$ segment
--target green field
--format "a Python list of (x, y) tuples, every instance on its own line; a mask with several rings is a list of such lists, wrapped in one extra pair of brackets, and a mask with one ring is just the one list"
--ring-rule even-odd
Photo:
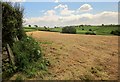
[[(79, 34), (86, 34), (86, 32), (93, 32), (97, 34), (95, 35), (112, 35), (111, 32), (117, 30), (118, 30), (118, 26), (85, 26), (83, 27), (75, 27), (76, 29), (76, 33)], [(51, 28), (37, 27), (24, 27), (25, 32), (38, 31), (43, 31), (56, 32), (62, 32), (62, 28), (59, 27), (55, 28)]]
[[(90, 26), (92, 27), (83, 27), (77, 28), (77, 34), (85, 34), (87, 32), (91, 32), (88, 30), (92, 29), (91, 30), (97, 34), (95, 35), (111, 35), (111, 31), (119, 30), (118, 29), (118, 27), (103, 27), (105, 26), (100, 27), (94, 26), (95, 27)], [(82, 30), (83, 29), (85, 30)]]

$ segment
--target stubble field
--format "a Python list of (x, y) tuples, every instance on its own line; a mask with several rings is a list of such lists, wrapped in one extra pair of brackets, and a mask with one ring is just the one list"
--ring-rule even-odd
[[(48, 74), (44, 76), (44, 78), (42, 79), (51, 80), (80, 80), (78, 79), (85, 80), (117, 80), (118, 76), (118, 36), (111, 36), (93, 35), (89, 35), (71, 34), (64, 34), (53, 32), (46, 32), (38, 31), (35, 31), (31, 32), (27, 32), (27, 35), (31, 36), (34, 38), (39, 42), (42, 49), (42, 52), (45, 57), (45, 58), (49, 60), (51, 64), (48, 69)], [(35, 78), (33, 79), (38, 79), (39, 77)]]

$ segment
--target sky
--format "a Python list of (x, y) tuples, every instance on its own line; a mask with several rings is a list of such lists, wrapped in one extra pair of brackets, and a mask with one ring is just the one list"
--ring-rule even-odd
[(84, 24), (89, 25), (93, 25), (110, 24), (117, 24), (118, 22), (118, 2), (60, 2), (57, 0), (54, 2), (22, 2), (22, 6), (23, 6), (25, 10), (24, 11), (24, 19), (25, 23), (24, 24), (25, 26), (30, 24), (30, 25), (47, 26), (49, 27), (60, 26), (79, 25)]

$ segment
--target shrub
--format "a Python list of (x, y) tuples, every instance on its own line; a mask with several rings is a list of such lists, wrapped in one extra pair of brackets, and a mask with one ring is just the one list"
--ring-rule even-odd
[(21, 40), (14, 43), (12, 49), (15, 56), (16, 65), (18, 69), (19, 70), (23, 70), (25, 67), (26, 69), (29, 64), (30, 63), (34, 61), (36, 61), (41, 57), (42, 57), (41, 51), (39, 46), (37, 42), (31, 37), (25, 36), (27, 37), (22, 38)]
[(89, 29), (89, 31), (92, 31), (92, 29)]
[(76, 34), (76, 29), (73, 27), (63, 27), (62, 29), (62, 33), (67, 33)]
[(84, 30), (84, 28), (81, 29)]
[(84, 34), (91, 35), (96, 35), (96, 33), (92, 32), (87, 32)]
[(120, 31), (116, 30), (115, 31), (111, 31), (111, 35), (112, 34), (120, 36)]
[(50, 31), (50, 29), (44, 28), (40, 28), (37, 30), (42, 31)]
[(2, 17), (2, 32), (3, 30), (2, 37), (2, 43), (4, 47), (7, 43), (11, 45), (10, 46), (14, 43), (14, 39), (17, 35), (18, 39), (20, 39), (24, 36), (25, 32), (24, 34), (22, 26), (23, 20), (22, 21), (23, 17), (23, 13), (24, 9), (19, 5), (21, 4), (15, 3), (14, 4), (7, 2), (2, 2), (2, 14), (3, 12)]

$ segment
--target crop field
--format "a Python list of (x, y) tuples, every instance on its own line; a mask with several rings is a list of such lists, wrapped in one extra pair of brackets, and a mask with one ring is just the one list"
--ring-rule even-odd
[[(65, 34), (54, 32), (32, 31), (34, 32), (27, 32), (27, 36), (31, 36), (37, 40), (42, 48), (42, 52), (45, 57), (45, 58), (49, 60), (51, 64), (48, 70), (48, 74), (43, 77), (43, 79), (50, 80), (79, 80), (77, 79), (86, 80), (117, 80), (118, 76), (118, 69), (117, 71), (118, 63), (118, 36), (114, 36), (90, 35), (72, 34)], [(37, 79), (41, 76), (36, 76), (36, 77), (32, 79)]]
[[(103, 26), (86, 26), (82, 27), (75, 27), (76, 29), (76, 33), (79, 34), (86, 34), (84, 33), (94, 31), (96, 34), (97, 35), (112, 35), (111, 32), (112, 31), (118, 30), (118, 27), (116, 26), (109, 26), (111, 27), (107, 26), (109, 27)], [(34, 27), (24, 27), (24, 29), (26, 32), (37, 31), (37, 30), (42, 31), (56, 32), (62, 32), (62, 28), (61, 27), (55, 28), (48, 28), (46, 29), (42, 27), (36, 27), (38, 28)], [(91, 30), (92, 31), (90, 31), (90, 30)]]

